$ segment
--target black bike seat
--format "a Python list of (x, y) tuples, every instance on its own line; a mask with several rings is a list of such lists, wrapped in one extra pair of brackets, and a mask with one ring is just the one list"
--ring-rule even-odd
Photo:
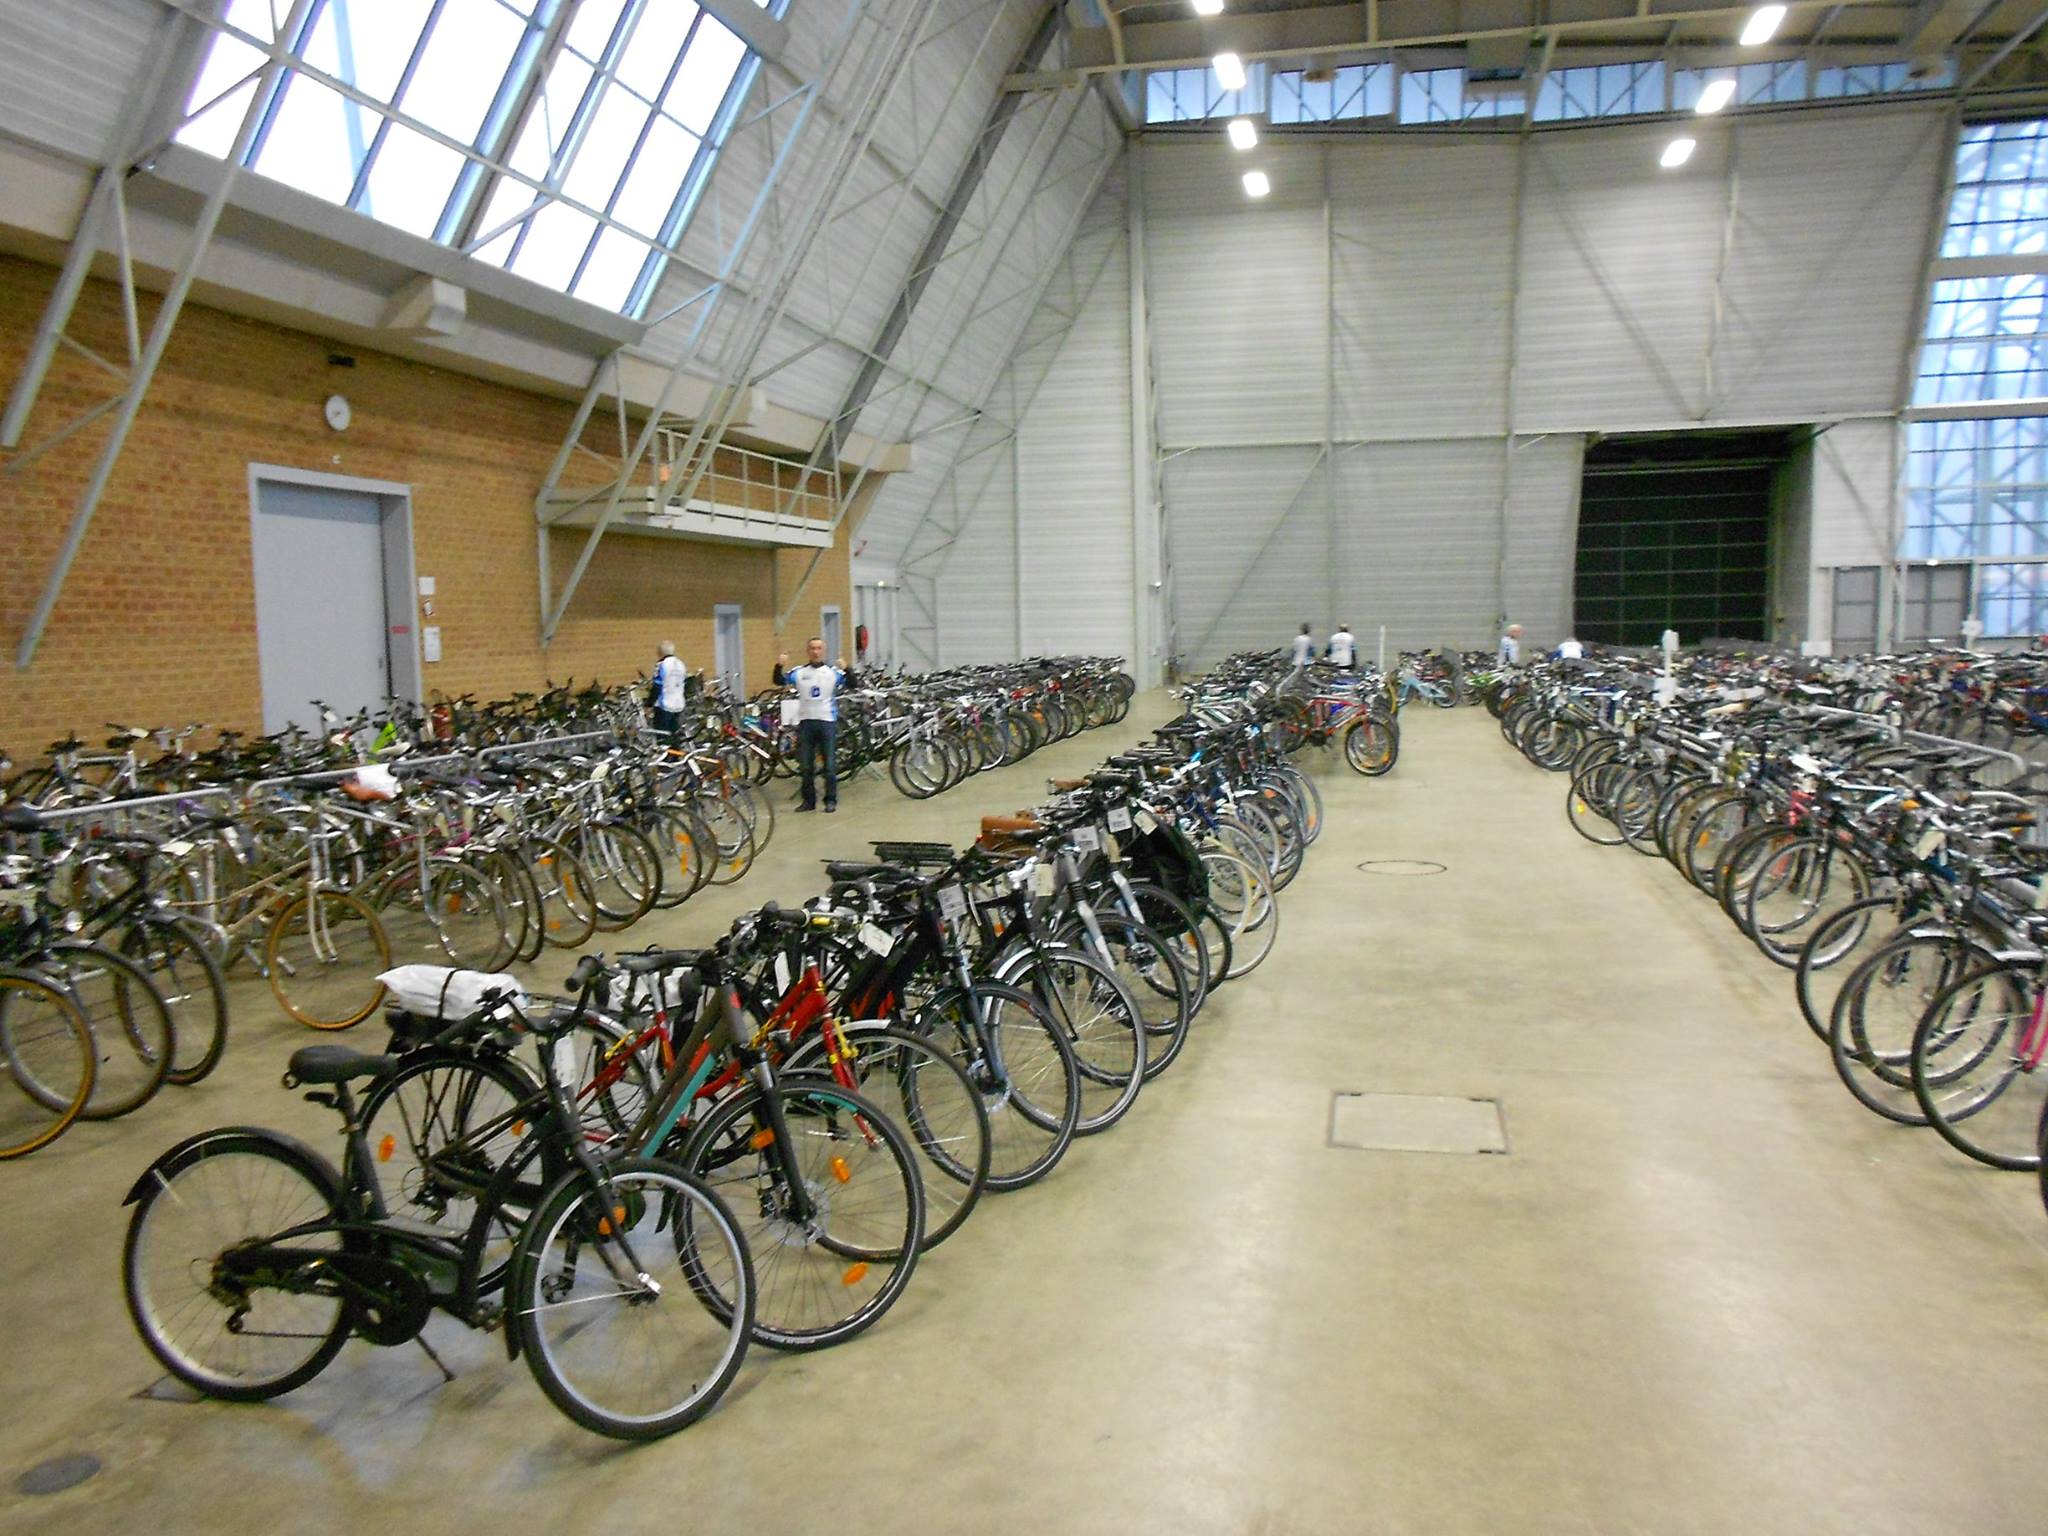
[(0, 830), (12, 832), (26, 832), (38, 830), (44, 825), (42, 815), (36, 807), (23, 801), (17, 801), (0, 808)]
[(370, 1055), (341, 1045), (310, 1045), (295, 1051), (290, 1059), (289, 1074), (301, 1084), (337, 1084), (361, 1077), (385, 1075), (397, 1070), (400, 1065), (398, 1058), (388, 1055)]

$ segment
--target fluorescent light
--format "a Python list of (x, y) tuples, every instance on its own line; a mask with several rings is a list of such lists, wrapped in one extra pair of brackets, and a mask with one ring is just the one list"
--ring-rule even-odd
[(1264, 198), (1270, 191), (1270, 181), (1263, 171), (1254, 170), (1244, 173), (1243, 183), (1246, 194), (1254, 198)]
[(1205, 17), (1213, 17), (1221, 14), (1224, 8), (1223, 0), (1192, 0), (1192, 8), (1197, 15)]
[(1750, 14), (1739, 37), (1740, 45), (1747, 47), (1760, 46), (1773, 38), (1787, 16), (1787, 8), (1780, 4), (1762, 5)]
[(1736, 88), (1736, 80), (1724, 77), (1711, 81), (1702, 88), (1697, 100), (1695, 110), (1699, 115), (1710, 115), (1720, 112), (1730, 103)]
[(1234, 118), (1228, 123), (1226, 131), (1231, 144), (1238, 150), (1249, 150), (1257, 145), (1258, 137), (1255, 126), (1249, 118)]
[(1673, 139), (1665, 147), (1660, 157), (1660, 165), (1666, 169), (1678, 168), (1688, 162), (1696, 147), (1696, 142), (1693, 138), (1681, 136)]
[(1214, 56), (1212, 67), (1220, 85), (1224, 90), (1235, 91), (1243, 89), (1247, 79), (1245, 68), (1239, 56), (1231, 51)]

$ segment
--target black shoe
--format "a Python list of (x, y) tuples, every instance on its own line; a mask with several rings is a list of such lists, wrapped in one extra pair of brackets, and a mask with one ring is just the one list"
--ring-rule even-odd
[(825, 813), (836, 813), (838, 807), (836, 803), (827, 803), (824, 807)]
[(798, 813), (815, 811), (817, 808), (815, 804), (807, 803), (800, 803), (795, 808)]

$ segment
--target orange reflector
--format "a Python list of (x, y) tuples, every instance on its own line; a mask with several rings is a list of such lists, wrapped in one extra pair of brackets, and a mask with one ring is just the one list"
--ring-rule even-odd
[(450, 895), (446, 901), (447, 910), (451, 915), (460, 913), (461, 908), (461, 898), (457, 895)]
[(512, 1134), (516, 1137), (520, 1137), (524, 1135), (526, 1130), (526, 1123), (521, 1119), (515, 1119), (511, 1125)]
[(868, 1262), (862, 1261), (854, 1264), (844, 1271), (842, 1275), (842, 1285), (851, 1286), (858, 1284), (867, 1274), (869, 1267)]
[(763, 1128), (749, 1138), (749, 1146), (755, 1150), (762, 1150), (772, 1144), (775, 1138), (772, 1129)]
[(836, 1179), (842, 1183), (850, 1182), (851, 1176), (850, 1168), (843, 1157), (835, 1156), (831, 1159), (830, 1165)]
[(614, 1207), (609, 1219), (601, 1218), (598, 1223), (598, 1229), (601, 1235), (611, 1236), (615, 1225), (623, 1226), (625, 1220), (626, 1212), (624, 1207)]
[(395, 1136), (388, 1134), (379, 1142), (377, 1154), (379, 1161), (389, 1161), (395, 1151)]

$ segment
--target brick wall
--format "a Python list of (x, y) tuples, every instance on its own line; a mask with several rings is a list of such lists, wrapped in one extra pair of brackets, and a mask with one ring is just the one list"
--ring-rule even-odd
[[(423, 670), (428, 693), (499, 695), (569, 678), (625, 679), (652, 666), (660, 640), (671, 639), (693, 669), (711, 662), (713, 603), (742, 603), (748, 683), (763, 687), (778, 650), (799, 650), (824, 603), (842, 605), (850, 641), (852, 612), (845, 537), (822, 559), (784, 636), (773, 625), (812, 553), (607, 535), (552, 646), (539, 646), (537, 558), (532, 501), (573, 412), (566, 403), (216, 311), (188, 303), (29, 672), (11, 664), (105, 430), (96, 424), (0, 484), (0, 744), (23, 762), (72, 729), (96, 741), (106, 720), (145, 725), (199, 720), (214, 728), (261, 729), (261, 699), (251, 556), (248, 465), (263, 463), (410, 485), (417, 571), (435, 577), (444, 660)], [(0, 388), (12, 384), (56, 273), (50, 267), (0, 256)], [(112, 391), (112, 378), (66, 348), (51, 369), (23, 444), (28, 447)], [(112, 361), (127, 355), (117, 288), (94, 281), (81, 297), (69, 334)], [(585, 535), (572, 529), (551, 534), (555, 581), (564, 580)], [(325, 426), (322, 403), (337, 391), (350, 399), (354, 420), (343, 435)], [(329, 365), (338, 349), (358, 359), (353, 369)], [(144, 334), (156, 301), (144, 295)]]

